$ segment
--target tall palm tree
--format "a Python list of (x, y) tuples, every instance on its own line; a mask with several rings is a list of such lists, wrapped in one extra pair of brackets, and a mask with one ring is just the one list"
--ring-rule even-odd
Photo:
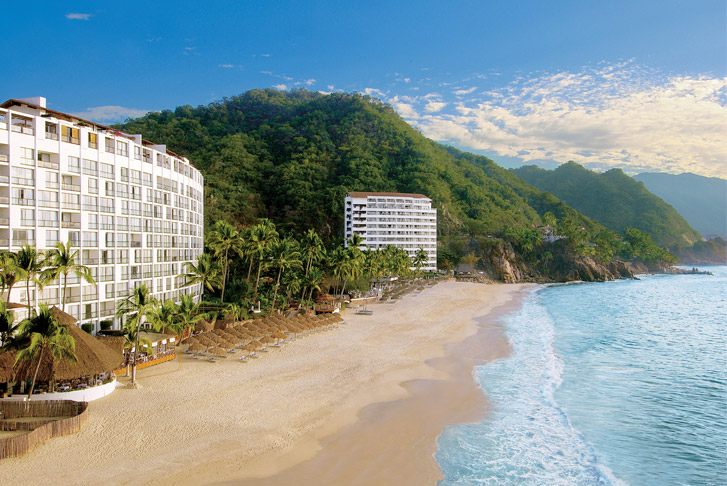
[(12, 288), (19, 279), (24, 279), (25, 277), (23, 270), (18, 265), (17, 258), (17, 254), (13, 252), (4, 252), (0, 254), (0, 283), (3, 291), (7, 288), (7, 296), (6, 301), (10, 300)]
[(187, 331), (191, 330), (196, 322), (202, 319), (199, 311), (200, 307), (200, 303), (195, 303), (191, 295), (183, 295), (180, 299), (178, 306), (178, 319), (184, 336)]
[(419, 248), (419, 249), (413, 257), (412, 262), (416, 269), (417, 274), (420, 275), (421, 273), (421, 268), (428, 260), (428, 255), (423, 248)]
[(119, 302), (116, 315), (120, 317), (128, 316), (124, 328), (134, 332), (128, 334), (133, 334), (135, 344), (132, 365), (132, 385), (136, 385), (136, 363), (138, 359), (139, 351), (139, 334), (142, 323), (151, 316), (154, 308), (156, 304), (156, 300), (152, 297), (149, 288), (143, 284), (133, 290), (127, 298)]
[(196, 265), (190, 262), (186, 263), (186, 273), (183, 274), (188, 284), (202, 284), (203, 288), (207, 288), (211, 293), (221, 285), (219, 271), (217, 264), (209, 253), (203, 253), (198, 256)]
[(42, 304), (39, 313), (31, 319), (24, 320), (20, 325), (19, 334), (30, 338), (28, 344), (17, 353), (16, 362), (38, 360), (27, 398), (31, 398), (41, 363), (46, 350), (50, 352), (54, 360), (66, 360), (74, 363), (78, 361), (75, 352), (75, 342), (72, 336), (68, 333), (68, 329), (57, 321), (46, 304)]
[[(325, 274), (322, 269), (316, 267), (312, 267), (309, 272), (308, 276), (306, 279), (306, 288), (310, 288), (309, 300), (312, 300), (313, 292), (320, 290), (320, 286), (323, 281)], [(305, 300), (304, 297), (301, 301), (301, 306), (303, 300)]]
[(30, 284), (32, 280), (36, 285), (36, 302), (37, 300), (37, 293), (42, 289), (43, 281), (41, 277), (41, 272), (46, 263), (45, 257), (43, 253), (36, 250), (33, 246), (26, 245), (17, 253), (17, 265), (22, 268), (25, 274), (28, 310), (28, 316), (31, 316), (32, 303), (30, 297)]
[(214, 229), (209, 236), (209, 247), (213, 250), (216, 257), (222, 257), (223, 263), (222, 285), (220, 302), (224, 302), (224, 296), (229, 265), (229, 261), (230, 253), (236, 253), (240, 256), (242, 249), (242, 240), (238, 231), (231, 225), (223, 220), (215, 222)]
[(258, 223), (251, 228), (250, 237), (250, 241), (253, 248), (254, 252), (258, 259), (258, 268), (256, 282), (254, 289), (256, 294), (258, 290), (261, 272), (264, 260), (265, 253), (278, 238), (278, 233), (273, 222), (268, 219), (260, 219)]
[(272, 311), (275, 311), (276, 300), (279, 288), (281, 276), (285, 270), (288, 270), (294, 268), (302, 268), (302, 264), (300, 260), (300, 254), (295, 248), (294, 242), (288, 238), (284, 238), (273, 245), (272, 252), (273, 264), (277, 266), (279, 270), (275, 287), (272, 307)]
[(319, 260), (325, 250), (322, 239), (320, 237), (313, 229), (309, 229), (304, 235), (300, 243), (301, 255), (306, 260), (305, 275), (307, 276), (312, 264)]
[(71, 249), (71, 241), (69, 240), (65, 245), (59, 241), (55, 248), (49, 253), (47, 262), (48, 266), (43, 272), (43, 279), (53, 280), (63, 275), (62, 310), (65, 311), (66, 296), (67, 288), (67, 279), (69, 272), (91, 284), (97, 284), (91, 275), (91, 270), (86, 266), (75, 262), (79, 252)]

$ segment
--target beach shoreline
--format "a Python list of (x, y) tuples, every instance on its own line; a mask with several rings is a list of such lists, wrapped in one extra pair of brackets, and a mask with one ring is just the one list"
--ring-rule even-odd
[[(441, 474), (434, 458), (436, 439), (444, 426), (479, 419), (486, 410), (486, 399), (472, 377), (472, 365), (508, 355), (509, 347), (496, 318), (515, 306), (525, 285), (491, 285), (445, 282), (392, 304), (382, 303), (371, 306), (374, 316), (345, 315), (349, 323), (339, 329), (302, 338), (251, 363), (228, 362), (210, 363), (189, 360), (182, 354), (178, 360), (140, 371), (140, 390), (120, 388), (107, 398), (91, 404), (89, 425), (77, 435), (50, 440), (25, 457), (0, 461), (0, 476), (24, 485), (51, 482), (57, 486), (103, 480), (105, 484), (229, 484), (252, 485), (292, 484), (286, 477), (295, 477), (295, 484), (434, 484)], [(392, 476), (394, 469), (415, 471), (407, 483)]]

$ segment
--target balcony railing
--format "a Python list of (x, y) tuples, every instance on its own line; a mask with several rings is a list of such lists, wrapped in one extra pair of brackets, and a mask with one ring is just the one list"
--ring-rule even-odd
[(0, 226), (8, 226), (9, 224), (9, 218), (0, 217)]
[(62, 221), (62, 228), (67, 228), (80, 229), (81, 225), (81, 223), (80, 222), (68, 221)]
[(81, 188), (81, 186), (79, 185), (67, 183), (62, 183), (61, 187), (63, 191), (64, 190), (69, 191), (80, 192)]
[[(12, 204), (17, 205), (30, 206), (35, 204), (35, 200), (34, 199), (22, 198), (12, 198)], [(2, 199), (1, 196), (0, 199)]]
[(39, 168), (40, 167), (56, 170), (59, 170), (59, 163), (55, 162), (39, 160), (37, 164)]

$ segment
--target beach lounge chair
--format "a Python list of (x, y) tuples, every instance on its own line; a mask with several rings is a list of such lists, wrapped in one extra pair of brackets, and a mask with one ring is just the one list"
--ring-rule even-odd
[(217, 362), (217, 361), (214, 357), (210, 357), (206, 360), (209, 362)]

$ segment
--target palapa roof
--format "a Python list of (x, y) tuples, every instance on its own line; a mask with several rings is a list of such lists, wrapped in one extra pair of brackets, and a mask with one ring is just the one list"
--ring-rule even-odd
[[(120, 351), (111, 347), (101, 340), (94, 337), (77, 326), (75, 318), (55, 307), (51, 311), (54, 317), (67, 328), (70, 335), (75, 339), (75, 351), (78, 361), (73, 363), (63, 360), (54, 363), (50, 353), (45, 353), (38, 374), (38, 381), (49, 381), (54, 374), (55, 380), (67, 380), (114, 370), (118, 368), (123, 361), (123, 356)], [(37, 362), (19, 362), (15, 368), (17, 379), (32, 379)], [(3, 378), (8, 379), (0, 375), (0, 382)]]

